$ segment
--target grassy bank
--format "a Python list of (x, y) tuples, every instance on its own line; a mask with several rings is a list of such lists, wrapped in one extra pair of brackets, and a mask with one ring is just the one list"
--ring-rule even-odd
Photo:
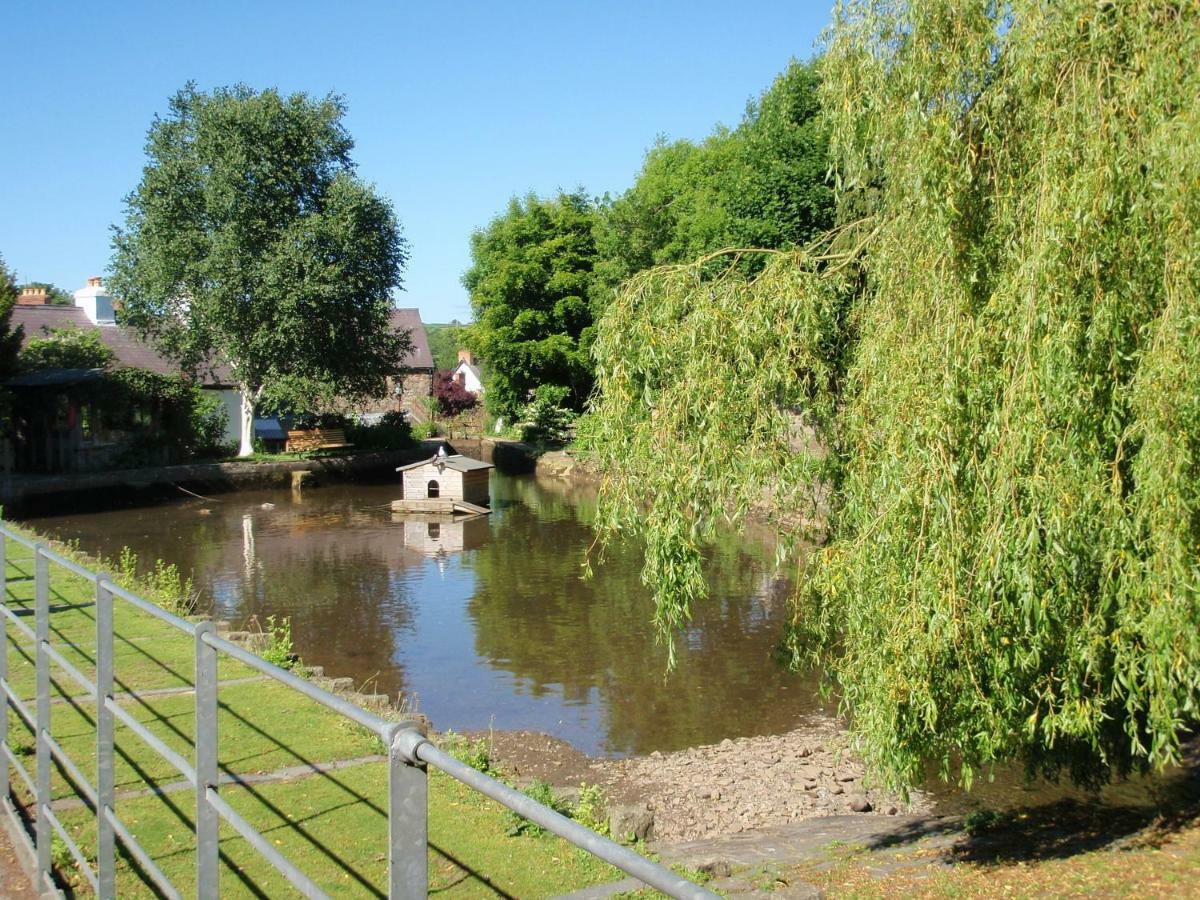
[[(220, 660), (219, 758), (222, 776), (239, 780), (221, 788), (222, 796), (330, 894), (386, 895), (386, 770), (378, 737), (229, 658)], [(514, 824), (503, 809), (437, 772), (429, 773), (430, 892), (442, 896), (549, 896), (620, 878), (622, 874), (551, 835), (510, 835)], [(114, 612), (116, 690), (122, 706), (186, 759), (193, 756), (192, 639), (117, 599)], [(176, 771), (123, 726), (116, 730), (116, 813), (185, 896), (194, 891), (193, 795)], [(95, 677), (95, 625), (92, 586), (80, 577), (51, 566), (51, 644), (86, 676)], [(95, 706), (63, 672), (52, 664), (52, 733), (94, 784)], [(282, 877), (225, 825), (221, 833), (221, 896), (287, 896), (294, 893)], [(95, 853), (95, 818), (63, 772), (56, 769), (52, 781), (57, 813), (90, 859)], [(32, 552), (10, 541), (7, 565), (8, 603), (32, 616), (34, 586)], [(9, 683), (32, 706), (35, 685), (32, 646), (10, 626), (8, 630)], [(128, 859), (119, 857), (117, 891), (121, 897), (152, 895)], [(34, 738), (14, 712), (9, 712), (10, 740), (32, 774)], [(54, 855), (67, 881), (84, 885), (63, 845)], [(15, 773), (12, 782), (22, 802), (31, 800)], [(312, 765), (341, 763), (336, 770), (315, 772)]]
[(917, 837), (901, 833), (869, 845), (834, 841), (823, 848), (823, 857), (802, 864), (743, 874), (750, 882), (770, 891), (798, 881), (819, 888), (824, 896), (835, 898), (919, 897), (924, 898), (1067, 897), (1200, 897), (1200, 823), (1194, 801), (1173, 809), (1125, 809), (1066, 802), (999, 815), (982, 825), (953, 826), (946, 832)]

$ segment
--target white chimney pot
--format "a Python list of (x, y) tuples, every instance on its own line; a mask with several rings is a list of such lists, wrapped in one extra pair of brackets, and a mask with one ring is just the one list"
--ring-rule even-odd
[(83, 309), (89, 320), (96, 325), (115, 325), (115, 318), (112, 297), (107, 292), (100, 277), (90, 277), (87, 286), (78, 290), (74, 293), (75, 305)]

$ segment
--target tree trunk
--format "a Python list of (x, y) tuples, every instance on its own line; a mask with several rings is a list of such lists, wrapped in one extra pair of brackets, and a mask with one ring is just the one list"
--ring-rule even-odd
[(255, 393), (243, 384), (240, 388), (241, 396), (241, 442), (238, 455), (243, 458), (254, 454), (253, 440), (254, 436), (254, 399)]

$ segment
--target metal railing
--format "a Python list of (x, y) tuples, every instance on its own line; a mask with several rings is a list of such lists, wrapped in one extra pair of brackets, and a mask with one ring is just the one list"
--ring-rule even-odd
[[(427, 767), (431, 766), (652, 887), (676, 898), (715, 898), (715, 894), (469, 766), (435, 746), (414, 722), (391, 722), (281, 668), (218, 636), (211, 621), (193, 624), (118, 586), (106, 574), (94, 572), (0, 524), (0, 806), (17, 820), (17, 796), (11, 792), (10, 768), (19, 775), (34, 800), (34, 833), (28, 849), (36, 856), (37, 888), (57, 893), (51, 849), (54, 836), (60, 838), (81, 872), (101, 898), (115, 897), (115, 866), (118, 841), (163, 896), (179, 898), (179, 892), (115, 812), (114, 731), (118, 721), (176, 769), (195, 790), (196, 896), (208, 900), (219, 896), (218, 828), (223, 820), (306, 897), (323, 897), (327, 894), (219, 795), (217, 654), (223, 653), (379, 735), (388, 750), (388, 897), (425, 898), (428, 892)], [(114, 597), (193, 637), (195, 644), (194, 695), (195, 736), (193, 760), (185, 759), (118, 704), (114, 695)], [(90, 680), (50, 644), (50, 567), (52, 563), (94, 584), (96, 616), (95, 681)], [(53, 662), (95, 702), (97, 784), (93, 786), (51, 733), (51, 666)], [(51, 808), (51, 761), (56, 761), (96, 816), (96, 850), (94, 867)], [(8, 601), (8, 541), (25, 546), (34, 552), (34, 629), (29, 628)], [(7, 656), (10, 624), (35, 647), (35, 707), (32, 711), (10, 684)], [(14, 752), (7, 732), (10, 706), (35, 736), (35, 772), (31, 775)]]

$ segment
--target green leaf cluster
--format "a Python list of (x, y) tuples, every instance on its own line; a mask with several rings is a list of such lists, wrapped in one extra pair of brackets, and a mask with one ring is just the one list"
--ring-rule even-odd
[(23, 338), (23, 326), (12, 328), (11, 321), (12, 311), (16, 303), (19, 293), (14, 276), (5, 263), (3, 257), (0, 257), (0, 379), (9, 377), (17, 371), (17, 360)]
[(126, 224), (115, 230), (109, 287), (122, 299), (121, 320), (150, 335), (189, 372), (226, 365), (249, 399), (304, 409), (341, 397), (382, 394), (384, 376), (394, 374), (410, 342), (390, 330), (391, 290), (399, 286), (408, 251), (389, 203), (356, 176), (350, 154), (353, 142), (341, 123), (346, 109), (340, 98), (252, 90), (242, 85), (206, 93), (189, 84), (171, 99), (169, 115), (156, 119), (149, 130), (142, 181), (126, 199)]
[(1196, 723), (1200, 689), (1200, 146), (1200, 9), (1193, 3), (871, 2), (839, 3), (821, 62), (821, 92), (845, 227), (802, 253), (770, 254), (757, 276), (739, 267), (736, 253), (633, 277), (597, 326), (597, 404), (588, 433), (609, 473), (599, 519), (611, 530), (635, 526), (648, 534), (646, 578), (657, 591), (661, 625), (678, 628), (704, 592), (699, 551), (717, 521), (739, 518), (758, 501), (826, 525), (830, 541), (813, 555), (797, 596), (789, 648), (796, 663), (825, 661), (866, 760), (891, 785), (918, 784), (929, 761), (965, 783), (995, 761), (1020, 759), (1033, 771), (1091, 782), (1178, 759), (1180, 732)]
[(457, 352), (466, 345), (467, 335), (466, 326), (456, 320), (448, 324), (428, 323), (424, 325), (428, 342), (435, 367), (440, 370), (451, 370), (457, 366)]
[[(663, 263), (681, 263), (724, 247), (796, 248), (833, 225), (835, 203), (828, 177), (828, 128), (819, 115), (819, 72), (814, 64), (793, 62), (761, 96), (749, 103), (741, 123), (734, 129), (719, 128), (703, 142), (659, 140), (649, 152), (633, 186), (620, 196), (591, 201), (580, 191), (546, 199), (531, 196), (510, 202), (509, 210), (472, 238), (473, 265), (465, 277), (476, 319), (467, 337), (488, 368), (488, 408), (513, 419), (539, 384), (566, 387), (570, 409), (581, 411), (593, 383), (593, 364), (589, 354), (594, 331), (592, 324), (611, 302), (619, 285), (636, 274)], [(738, 259), (746, 274), (758, 271), (763, 257), (753, 253)]]
[(23, 371), (39, 371), (55, 369), (94, 369), (107, 367), (114, 358), (113, 351), (103, 344), (97, 331), (70, 327), (53, 329), (43, 336), (30, 339), (18, 354), (18, 366)]
[(570, 407), (581, 409), (592, 387), (590, 352), (593, 316), (586, 297), (596, 253), (593, 232), (595, 205), (580, 191), (547, 199), (531, 194), (522, 199), (512, 198), (507, 211), (471, 237), (472, 265), (463, 277), (476, 319), (471, 331), (472, 346), (487, 363), (491, 372), (486, 395), (487, 406), (496, 414), (514, 419), (538, 385), (558, 385), (566, 390)]
[[(601, 204), (596, 231), (598, 259), (591, 293), (597, 310), (604, 310), (620, 284), (638, 272), (662, 264), (687, 262), (727, 246), (775, 249), (802, 247), (834, 223), (833, 185), (828, 181), (828, 127), (820, 116), (818, 67), (814, 62), (802, 63), (793, 60), (760, 97), (749, 103), (742, 121), (735, 129), (718, 128), (703, 142), (657, 140), (633, 186), (625, 193)], [(740, 261), (748, 272), (756, 271), (763, 258), (751, 254)]]

